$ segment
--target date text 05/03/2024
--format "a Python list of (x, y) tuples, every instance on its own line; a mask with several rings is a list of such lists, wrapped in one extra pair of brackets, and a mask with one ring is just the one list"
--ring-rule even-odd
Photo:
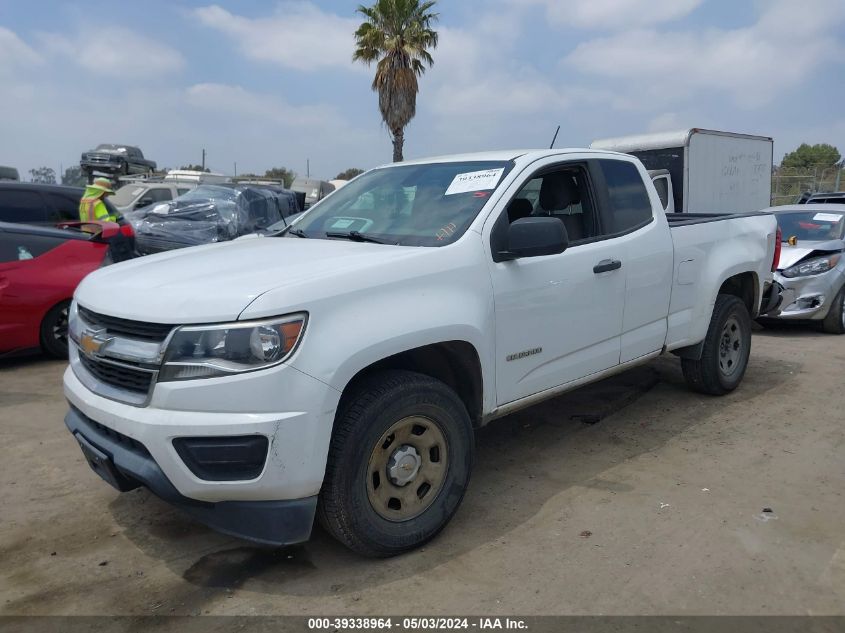
[(308, 630), (322, 630), (326, 629), (338, 631), (343, 630), (390, 630), (394, 628), (401, 630), (492, 630), (527, 630), (528, 626), (524, 620), (518, 618), (484, 617), (471, 618), (453, 617), (405, 617), (400, 620), (389, 617), (380, 618), (376, 617), (348, 617), (344, 618), (308, 618)]

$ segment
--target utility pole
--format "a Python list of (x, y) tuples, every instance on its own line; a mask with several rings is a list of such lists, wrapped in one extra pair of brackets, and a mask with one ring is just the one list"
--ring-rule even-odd
[(235, 160), (234, 165), (234, 177), (237, 177), (237, 163)]
[(844, 164), (837, 165), (837, 171), (834, 190), (836, 192), (840, 191), (841, 176)]
[(307, 163), (306, 176), (308, 178), (310, 178), (310, 159), (307, 159)]
[(206, 151), (203, 147), (202, 152), (202, 164), (201, 162), (202, 167), (202, 171), (205, 171), (206, 155)]

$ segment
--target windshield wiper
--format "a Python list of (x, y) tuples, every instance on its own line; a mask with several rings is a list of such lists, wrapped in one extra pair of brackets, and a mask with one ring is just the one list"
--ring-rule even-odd
[(290, 224), (289, 227), (279, 235), (286, 235), (290, 234), (302, 238), (308, 238), (304, 231), (300, 229), (290, 228)]
[(353, 230), (348, 232), (326, 232), (326, 237), (333, 238), (340, 238), (358, 242), (366, 242), (380, 244), (389, 244), (389, 242), (361, 233), (358, 231)]

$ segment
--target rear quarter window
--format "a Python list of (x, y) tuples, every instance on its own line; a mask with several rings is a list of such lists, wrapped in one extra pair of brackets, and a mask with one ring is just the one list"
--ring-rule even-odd
[(603, 209), (605, 234), (617, 234), (631, 231), (647, 224), (652, 220), (652, 208), (646, 187), (638, 170), (634, 164), (626, 161), (608, 160), (599, 160), (600, 166), (606, 183), (609, 208)]
[(0, 263), (30, 260), (42, 256), (67, 241), (59, 237), (32, 235), (20, 233), (1, 231), (0, 236)]

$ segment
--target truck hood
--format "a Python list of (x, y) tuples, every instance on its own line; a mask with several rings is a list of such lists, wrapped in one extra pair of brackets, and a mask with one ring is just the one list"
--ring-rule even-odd
[(76, 291), (75, 297), (79, 303), (94, 312), (139, 321), (180, 324), (232, 321), (255, 299), (268, 291), (289, 288), (292, 302), (296, 300), (295, 286), (309, 286), (308, 295), (313, 297), (321, 282), (327, 280), (325, 293), (330, 293), (348, 278), (350, 282), (340, 286), (349, 289), (349, 283), (362, 283), (376, 276), (367, 273), (372, 269), (391, 266), (400, 261), (427, 256), (436, 249), (360, 243), (336, 240), (261, 237), (178, 250), (140, 258), (99, 269), (85, 278)]
[(812, 242), (806, 241), (800, 242), (795, 246), (790, 246), (785, 241), (782, 245), (781, 255), (778, 266), (778, 270), (783, 270), (792, 266), (814, 253), (818, 253), (821, 257), (824, 253), (839, 252), (845, 249), (845, 243), (841, 240), (830, 240), (828, 241), (818, 241)]

